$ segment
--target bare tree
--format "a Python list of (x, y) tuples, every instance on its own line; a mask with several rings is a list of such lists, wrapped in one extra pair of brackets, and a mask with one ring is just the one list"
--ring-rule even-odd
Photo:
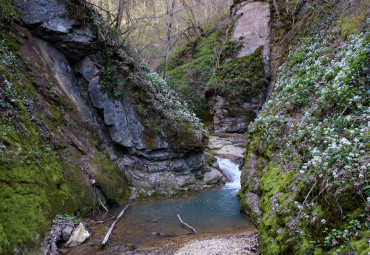
[(198, 6), (197, 7), (197, 2), (194, 3), (193, 1), (185, 0), (181, 0), (181, 2), (185, 9), (188, 15), (189, 20), (191, 23), (193, 27), (198, 38), (202, 37), (201, 36), (201, 33), (202, 31), (200, 22), (198, 18), (196, 17), (195, 10)]
[(119, 0), (119, 5), (116, 21), (116, 26), (115, 24), (116, 29), (120, 29), (122, 21), (124, 8), (125, 3), (124, 0)]
[(167, 37), (168, 43), (166, 53), (165, 68), (164, 75), (164, 79), (167, 80), (168, 65), (169, 59), (169, 55), (171, 47), (172, 41), (171, 33), (173, 17), (174, 13), (175, 6), (176, 0), (172, 0), (172, 4), (169, 15), (167, 30)]

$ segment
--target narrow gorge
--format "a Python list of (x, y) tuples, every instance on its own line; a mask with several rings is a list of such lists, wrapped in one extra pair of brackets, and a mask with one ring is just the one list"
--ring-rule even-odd
[[(123, 1), (47, 0), (2, 0), (0, 8), (0, 254), (312, 254), (370, 254), (370, 180), (369, 175), (370, 95), (369, 0), (258, 1), (240, 0)], [(127, 204), (128, 208), (103, 249), (101, 242), (110, 225)], [(68, 247), (76, 230), (84, 234), (83, 243), (72, 248)], [(196, 229), (197, 235), (182, 227), (176, 214)]]

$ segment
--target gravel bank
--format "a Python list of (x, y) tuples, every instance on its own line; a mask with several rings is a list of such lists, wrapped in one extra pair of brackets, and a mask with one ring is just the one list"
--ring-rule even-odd
[(257, 239), (257, 233), (253, 233), (255, 234), (250, 234), (234, 236), (220, 236), (212, 238), (193, 240), (184, 245), (179, 249), (175, 253), (175, 255), (220, 255), (253, 254), (257, 254), (257, 246), (258, 248)]

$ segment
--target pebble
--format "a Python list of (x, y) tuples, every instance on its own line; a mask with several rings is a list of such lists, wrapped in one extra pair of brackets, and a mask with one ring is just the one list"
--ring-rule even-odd
[(247, 255), (252, 254), (257, 254), (257, 246), (258, 248), (257, 239), (257, 235), (255, 232), (254, 234), (250, 234), (239, 236), (216, 237), (211, 239), (207, 239), (193, 240), (189, 242), (175, 252), (175, 255), (216, 255), (214, 254), (231, 255), (243, 254)]

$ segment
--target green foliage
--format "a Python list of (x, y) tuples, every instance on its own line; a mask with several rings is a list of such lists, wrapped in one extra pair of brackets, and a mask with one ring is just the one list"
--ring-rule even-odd
[(226, 28), (228, 24), (225, 20), (227, 17), (223, 15), (203, 27), (204, 35), (199, 38), (195, 38), (191, 41), (186, 43), (182, 43), (173, 50), (170, 55), (168, 75), (168, 83), (180, 96), (189, 106), (203, 122), (207, 122), (211, 121), (211, 117), (209, 113), (209, 104), (204, 95), (204, 91), (207, 83), (219, 61), (219, 54), (225, 34)]
[(290, 61), (288, 65), (290, 68), (294, 66), (295, 64), (299, 63), (303, 60), (305, 55), (304, 52), (298, 52), (300, 53), (296, 53), (293, 57), (291, 61)]
[(249, 98), (259, 94), (265, 83), (264, 76), (264, 72), (262, 58), (262, 46), (253, 53), (247, 56), (233, 59), (220, 66), (216, 71), (215, 75), (211, 77), (211, 78), (207, 85), (209, 89), (213, 89), (215, 92), (230, 98)]
[(14, 22), (14, 18), (18, 16), (13, 5), (11, 0), (3, 0), (1, 1), (0, 2), (0, 31), (3, 30), (8, 30), (13, 26)]
[(117, 72), (117, 66), (116, 66), (109, 64), (107, 65), (102, 67), (102, 68), (99, 72), (99, 84), (102, 91), (106, 92), (110, 92), (114, 93), (115, 98), (118, 92), (120, 91), (116, 91), (117, 85), (118, 85)]

